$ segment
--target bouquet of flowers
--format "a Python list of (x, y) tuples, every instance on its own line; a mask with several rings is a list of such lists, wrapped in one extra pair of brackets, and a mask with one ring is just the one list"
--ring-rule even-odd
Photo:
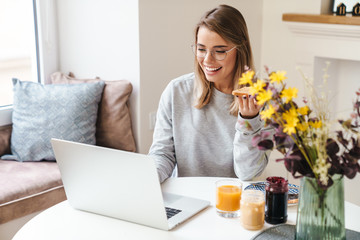
[[(265, 106), (260, 113), (261, 117), (268, 125), (274, 129), (274, 133), (262, 132), (252, 138), (253, 144), (262, 150), (271, 150), (276, 149), (284, 156), (276, 161), (284, 161), (286, 169), (296, 178), (302, 177), (296, 227), (296, 239), (341, 239), (345, 239), (344, 206), (344, 197), (343, 176), (353, 179), (360, 170), (359, 160), (360, 156), (360, 88), (356, 93), (356, 97), (350, 118), (346, 120), (338, 120), (339, 125), (338, 130), (334, 130), (329, 111), (327, 95), (317, 93), (311, 80), (303, 76), (309, 91), (310, 100), (304, 98), (301, 105), (295, 102), (298, 92), (296, 88), (286, 87), (285, 79), (287, 79), (285, 71), (275, 71), (271, 72), (266, 68), (267, 79), (256, 78), (254, 72), (250, 70), (244, 73), (240, 79), (238, 84), (250, 87), (250, 94), (256, 97), (257, 104)], [(323, 79), (325, 85), (328, 78), (326, 67)]]
[[(304, 99), (302, 105), (297, 104), (295, 101), (298, 92), (297, 88), (286, 87), (286, 72), (282, 71), (270, 72), (266, 66), (265, 68), (267, 79), (260, 79), (256, 77), (254, 71), (249, 70), (243, 74), (239, 81), (240, 86), (250, 86), (250, 93), (256, 97), (256, 100), (259, 105), (264, 105), (263, 109), (260, 113), (261, 117), (266, 123), (274, 128), (275, 133), (270, 137), (268, 133), (260, 133), (253, 138), (253, 144), (262, 150), (270, 150), (275, 149), (282, 153), (283, 157), (276, 161), (284, 161), (286, 169), (296, 178), (304, 176), (315, 178), (321, 188), (326, 189), (333, 184), (332, 176), (336, 174), (350, 178), (354, 178), (357, 172), (360, 172), (360, 167), (359, 163), (360, 155), (360, 88), (356, 93), (356, 98), (353, 104), (353, 112), (348, 120), (339, 120), (340, 126), (340, 130), (336, 131), (332, 131), (331, 122), (329, 118), (328, 101), (326, 95), (319, 95), (315, 90), (313, 83), (303, 75), (307, 88), (310, 92), (311, 100)], [(328, 77), (326, 68), (323, 80), (326, 82)]]

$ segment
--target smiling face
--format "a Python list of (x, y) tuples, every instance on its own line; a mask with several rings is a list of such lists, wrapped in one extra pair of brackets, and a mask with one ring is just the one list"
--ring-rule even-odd
[[(224, 40), (220, 35), (215, 32), (210, 30), (203, 26), (199, 28), (197, 36), (197, 48), (203, 51), (207, 51), (207, 55), (203, 58), (197, 57), (197, 60), (203, 71), (205, 75), (207, 80), (214, 83), (215, 88), (225, 93), (231, 93), (234, 85), (233, 82), (235, 70), (236, 58), (236, 49), (231, 50), (235, 45)], [(224, 60), (218, 60), (209, 52), (214, 50), (214, 54), (217, 51), (221, 52), (228, 51)]]

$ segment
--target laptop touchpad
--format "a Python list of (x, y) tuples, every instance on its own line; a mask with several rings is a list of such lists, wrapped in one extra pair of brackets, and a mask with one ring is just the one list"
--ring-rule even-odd
[(171, 204), (181, 199), (183, 197), (178, 195), (167, 193), (163, 193), (163, 198), (165, 205)]

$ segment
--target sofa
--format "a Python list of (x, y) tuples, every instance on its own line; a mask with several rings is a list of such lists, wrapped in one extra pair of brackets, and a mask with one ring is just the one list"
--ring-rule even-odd
[[(68, 74), (57, 72), (51, 75), (48, 89), (45, 89), (46, 93), (61, 89), (65, 95), (63, 100), (57, 91), (51, 103), (44, 104), (45, 113), (36, 108), (31, 111), (36, 113), (36, 118), (24, 118), (26, 111), (43, 101), (47, 101), (52, 95), (47, 95), (45, 99), (37, 99), (32, 105), (27, 104), (21, 111), (19, 101), (24, 101), (26, 93), (22, 92), (18, 100), (14, 99), (13, 114), (13, 124), (0, 127), (0, 222), (2, 224), (48, 208), (67, 199), (62, 182), (61, 175), (55, 159), (51, 157), (52, 151), (49, 147), (50, 137), (55, 137), (112, 148), (135, 152), (136, 147), (131, 124), (131, 119), (128, 102), (132, 89), (131, 83), (125, 80), (105, 81), (99, 78), (91, 79), (78, 79), (72, 73)], [(104, 84), (98, 102), (93, 103), (96, 116), (87, 118), (92, 120), (94, 124), (88, 124), (87, 128), (90, 128), (94, 136), (86, 137), (87, 132), (81, 129), (82, 123), (88, 120), (82, 115), (84, 111), (77, 113), (72, 106), (71, 110), (66, 110), (70, 105), (74, 105), (74, 100), (64, 105), (65, 111), (61, 110), (58, 106), (54, 106), (55, 110), (48, 109), (49, 105), (56, 105), (58, 101), (64, 101), (69, 98), (67, 89), (74, 89), (75, 84), (80, 86), (101, 82)], [(38, 123), (39, 119), (47, 118), (50, 114), (55, 114), (55, 118)], [(38, 88), (45, 88), (39, 84), (26, 86)], [(88, 88), (84, 93), (78, 94), (77, 98), (81, 98), (88, 92)], [(75, 115), (71, 123), (68, 119), (72, 118), (63, 114)], [(79, 138), (68, 139), (75, 135)], [(90, 102), (89, 98), (83, 101)], [(27, 91), (24, 86), (22, 91)], [(44, 137), (48, 132), (52, 133)], [(49, 128), (40, 129), (45, 126)], [(86, 112), (89, 107), (85, 107)], [(77, 125), (72, 129), (72, 125)], [(30, 84), (21, 82), (25, 85)], [(34, 125), (36, 121), (38, 126)]]

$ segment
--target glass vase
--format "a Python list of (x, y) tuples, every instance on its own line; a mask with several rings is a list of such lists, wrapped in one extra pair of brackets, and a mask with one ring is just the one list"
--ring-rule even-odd
[(345, 234), (344, 205), (344, 183), (342, 176), (338, 175), (339, 176), (333, 176), (333, 185), (327, 189), (321, 189), (315, 178), (303, 177), (301, 181), (299, 197), (299, 202), (297, 214), (296, 231), (295, 240), (301, 240), (319, 239), (328, 240), (339, 240), (346, 239)]

